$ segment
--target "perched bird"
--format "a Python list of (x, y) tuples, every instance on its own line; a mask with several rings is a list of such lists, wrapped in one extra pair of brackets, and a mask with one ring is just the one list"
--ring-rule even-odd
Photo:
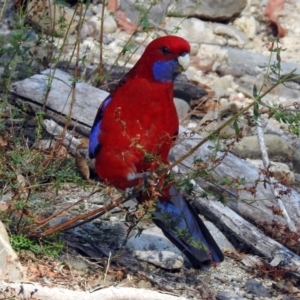
[[(139, 185), (145, 178), (145, 174), (156, 170), (162, 164), (169, 165), (168, 156), (178, 132), (179, 122), (173, 100), (173, 81), (178, 74), (188, 68), (190, 57), (190, 45), (186, 40), (175, 36), (168, 36), (155, 39), (148, 45), (143, 54), (134, 67), (129, 71), (101, 105), (96, 116), (90, 135), (89, 150), (90, 157), (95, 159), (96, 172), (100, 178), (119, 189), (123, 190)], [(162, 188), (156, 207), (156, 211), (152, 214), (154, 223), (161, 228), (164, 233), (189, 259), (195, 268), (204, 262), (212, 260), (220, 263), (223, 259), (223, 254), (205, 226), (194, 210), (178, 191), (174, 185), (164, 185), (164, 176), (158, 181)], [(139, 197), (140, 202), (147, 197), (146, 192)]]

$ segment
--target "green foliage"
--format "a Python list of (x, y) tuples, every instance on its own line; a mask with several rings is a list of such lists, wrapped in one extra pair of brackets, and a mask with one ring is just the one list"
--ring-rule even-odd
[(58, 239), (55, 237), (44, 239), (42, 241), (30, 239), (25, 237), (26, 236), (15, 234), (17, 235), (11, 235), (10, 238), (10, 242), (14, 250), (17, 252), (28, 250), (32, 251), (35, 255), (41, 256), (45, 255), (57, 258), (61, 252), (62, 252), (64, 248), (64, 244)]

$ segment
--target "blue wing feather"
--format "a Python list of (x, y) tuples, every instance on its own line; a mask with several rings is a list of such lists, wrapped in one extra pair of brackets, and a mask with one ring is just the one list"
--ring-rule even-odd
[(220, 262), (224, 260), (223, 254), (219, 247), (200, 218), (190, 205), (176, 189), (175, 186), (170, 186), (170, 197), (168, 202), (164, 202), (158, 201), (157, 206), (157, 210), (153, 212), (153, 220), (156, 225), (161, 228), (165, 235), (182, 251), (183, 251), (195, 267), (206, 261), (212, 260), (216, 262)]
[(98, 110), (97, 114), (92, 127), (89, 138), (89, 156), (91, 159), (95, 158), (97, 154), (100, 150), (101, 146), (99, 142), (99, 136), (101, 133), (101, 122), (105, 108), (111, 102), (112, 98), (111, 96), (108, 96), (102, 103)]

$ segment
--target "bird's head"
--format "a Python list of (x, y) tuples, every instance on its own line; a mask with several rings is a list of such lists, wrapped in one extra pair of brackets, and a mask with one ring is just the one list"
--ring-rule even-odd
[(137, 63), (135, 68), (138, 73), (152, 78), (156, 81), (165, 82), (169, 82), (173, 81), (176, 75), (188, 68), (190, 60), (190, 46), (188, 42), (184, 39), (176, 36), (164, 36), (166, 37), (161, 37), (154, 40), (146, 47), (145, 51)]

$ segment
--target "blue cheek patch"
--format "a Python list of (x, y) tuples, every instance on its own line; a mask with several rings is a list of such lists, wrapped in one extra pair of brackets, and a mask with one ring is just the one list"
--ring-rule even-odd
[(89, 156), (91, 159), (95, 158), (97, 154), (100, 150), (101, 146), (99, 142), (99, 136), (101, 133), (101, 121), (103, 116), (104, 110), (108, 104), (109, 104), (112, 99), (113, 98), (109, 97), (104, 100), (104, 101), (101, 106), (100, 106), (98, 111), (92, 128), (90, 133), (89, 140)]
[(174, 76), (178, 67), (178, 64), (176, 59), (172, 59), (174, 60), (163, 61), (159, 61), (155, 63), (154, 63), (152, 71), (153, 71), (153, 75), (156, 80), (162, 82), (170, 82), (174, 80)]

